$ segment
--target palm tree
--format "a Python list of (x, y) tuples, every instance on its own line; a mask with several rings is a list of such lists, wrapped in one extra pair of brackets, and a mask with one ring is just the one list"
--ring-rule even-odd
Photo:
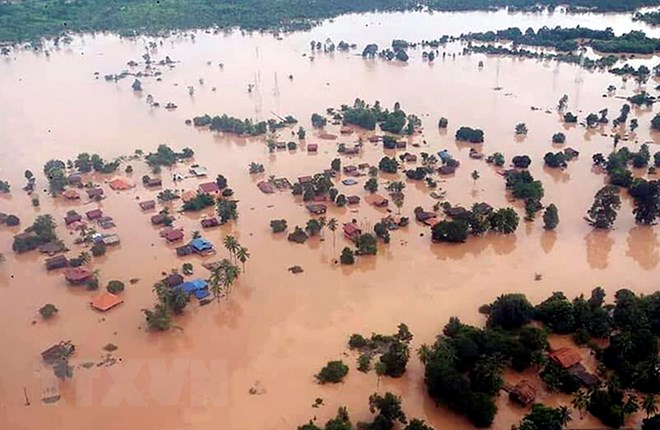
[(335, 249), (336, 239), (336, 235), (335, 233), (338, 227), (338, 223), (337, 219), (333, 218), (330, 218), (327, 223), (327, 228), (332, 232), (333, 236), (333, 252)]
[(392, 194), (394, 204), (397, 208), (399, 216), (404, 202), (404, 198), (403, 193), (399, 192)]
[(657, 400), (654, 394), (649, 394), (644, 397), (644, 398), (642, 402), (642, 407), (646, 414), (647, 418), (657, 413), (658, 410), (657, 405)]
[(565, 406), (560, 406), (558, 409), (558, 416), (562, 427), (565, 427), (571, 420), (570, 411), (568, 407), (564, 405)]
[(471, 175), (472, 178), (474, 182), (475, 187), (476, 185), (476, 183), (480, 176), (479, 172), (476, 170), (474, 170)]
[(635, 396), (631, 394), (627, 397), (626, 401), (623, 406), (623, 412), (625, 415), (629, 415), (633, 414), (639, 410), (639, 404), (636, 396)]
[(91, 260), (91, 256), (89, 252), (85, 251), (84, 251), (79, 254), (78, 258), (82, 263), (83, 264), (88, 264)]
[(237, 252), (240, 247), (239, 243), (238, 242), (235, 237), (231, 235), (226, 235), (223, 242), (224, 246), (230, 254), (231, 258), (232, 256), (232, 261), (234, 261), (236, 252)]
[(240, 268), (229, 261), (230, 260), (225, 259), (221, 261), (219, 266), (221, 271), (221, 276), (220, 281), (224, 288), (224, 293), (228, 300), (231, 291), (231, 287), (240, 274)]
[(586, 409), (588, 405), (589, 401), (589, 394), (584, 390), (579, 390), (576, 394), (572, 401), (572, 406), (578, 411), (580, 415), (580, 419), (583, 419), (583, 413)]
[(221, 285), (221, 267), (218, 265), (212, 272), (211, 276), (208, 281), (210, 286), (210, 290), (213, 294), (215, 299), (219, 302), (219, 300), (222, 291), (220, 287)]
[(390, 193), (401, 193), (406, 186), (406, 184), (402, 181), (391, 181), (393, 182), (389, 182), (386, 188)]
[(245, 265), (246, 261), (250, 258), (250, 254), (247, 248), (245, 247), (239, 247), (239, 248), (236, 253), (236, 256), (238, 260), (242, 263), (242, 271), (245, 272)]
[(320, 230), (321, 238), (324, 239), (324, 235), (323, 231), (327, 224), (327, 221), (325, 217), (321, 216), (318, 220), (320, 226)]

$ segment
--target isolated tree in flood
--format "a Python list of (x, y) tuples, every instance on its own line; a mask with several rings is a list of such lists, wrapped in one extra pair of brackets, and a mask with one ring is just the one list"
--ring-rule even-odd
[(525, 123), (517, 123), (515, 127), (515, 134), (518, 135), (527, 135), (528, 131), (528, 129)]
[(634, 200), (634, 207), (633, 212), (637, 223), (649, 225), (654, 224), (656, 219), (660, 213), (660, 182), (655, 180), (649, 181), (640, 178), (635, 180), (629, 190), (629, 193)]
[(612, 185), (607, 185), (599, 190), (596, 194), (592, 205), (588, 212), (587, 222), (593, 227), (599, 229), (610, 229), (615, 221), (617, 216), (617, 212), (621, 205), (621, 201), (617, 187)]
[(547, 230), (554, 230), (557, 226), (559, 222), (558, 209), (554, 204), (547, 205), (547, 207), (543, 215), (544, 227)]

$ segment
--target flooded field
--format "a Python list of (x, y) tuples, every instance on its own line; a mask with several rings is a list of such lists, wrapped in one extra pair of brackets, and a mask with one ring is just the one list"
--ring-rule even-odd
[[(132, 92), (132, 77), (107, 83), (102, 76), (122, 72), (130, 60), (140, 61), (150, 39), (124, 40), (112, 35), (87, 35), (46, 54), (20, 51), (0, 60), (0, 178), (12, 182), (12, 194), (0, 196), (0, 212), (18, 214), (22, 228), (0, 227), (0, 251), (8, 260), (0, 264), (0, 342), (3, 346), (0, 376), (0, 427), (8, 429), (66, 428), (261, 429), (294, 429), (315, 416), (323, 423), (341, 405), (347, 405), (354, 419), (369, 419), (367, 397), (377, 389), (400, 393), (407, 416), (423, 418), (437, 429), (470, 429), (468, 421), (443, 408), (437, 408), (424, 392), (423, 367), (415, 355), (401, 379), (379, 378), (354, 371), (355, 355), (347, 355), (346, 341), (351, 333), (392, 332), (404, 321), (414, 335), (413, 348), (432, 341), (452, 315), (467, 323), (482, 324), (477, 308), (506, 292), (524, 292), (534, 303), (561, 289), (571, 298), (600, 285), (610, 294), (623, 286), (641, 294), (657, 291), (658, 227), (635, 226), (630, 198), (625, 197), (613, 231), (595, 231), (582, 219), (606, 177), (592, 169), (591, 154), (612, 149), (611, 127), (590, 130), (562, 124), (555, 108), (562, 94), (570, 96), (568, 109), (581, 117), (608, 107), (612, 118), (639, 85), (607, 73), (589, 72), (571, 65), (473, 55), (422, 62), (422, 49), (411, 50), (408, 65), (363, 59), (358, 54), (366, 43), (388, 44), (393, 39), (423, 40), (460, 32), (545, 25), (611, 27), (618, 33), (641, 28), (657, 38), (660, 32), (631, 21), (629, 14), (540, 15), (474, 12), (457, 14), (374, 14), (341, 17), (307, 32), (283, 36), (197, 33), (195, 37), (171, 37), (149, 53), (157, 60), (169, 55), (177, 67), (163, 71), (162, 80), (142, 78), (143, 92)], [(483, 200), (495, 207), (513, 205), (523, 217), (522, 204), (509, 202), (501, 175), (483, 161), (469, 158), (469, 146), (455, 143), (454, 131), (463, 124), (485, 130), (484, 153), (502, 152), (507, 160), (526, 153), (533, 159), (530, 172), (545, 185), (544, 203), (556, 203), (561, 221), (555, 232), (544, 231), (541, 219), (521, 225), (511, 236), (488, 234), (459, 245), (431, 244), (429, 228), (415, 222), (393, 233), (390, 245), (380, 244), (377, 257), (361, 257), (353, 268), (337, 264), (340, 250), (351, 243), (338, 231), (298, 245), (270, 232), (269, 220), (286, 218), (290, 230), (310, 218), (302, 202), (288, 193), (262, 194), (255, 184), (271, 175), (293, 179), (328, 169), (340, 143), (355, 143), (360, 132), (324, 141), (310, 125), (310, 114), (353, 102), (356, 97), (390, 107), (396, 102), (422, 119), (424, 130), (410, 141), (407, 151), (417, 154), (447, 149), (462, 163), (455, 175), (438, 182), (449, 202), (466, 206)], [(165, 273), (187, 261), (194, 263), (195, 276), (208, 277), (199, 257), (178, 258), (138, 206), (138, 200), (155, 198), (157, 192), (143, 187), (140, 178), (149, 171), (144, 161), (130, 161), (137, 188), (115, 193), (105, 182), (113, 175), (89, 177), (102, 184), (107, 197), (99, 203), (48, 198), (42, 165), (51, 158), (72, 159), (80, 152), (98, 153), (106, 159), (132, 154), (136, 148), (148, 153), (164, 142), (176, 150), (192, 147), (196, 162), (208, 168), (210, 180), (223, 173), (239, 201), (239, 220), (203, 234), (220, 249), (224, 235), (233, 234), (253, 254), (230, 299), (199, 308), (195, 300), (176, 322), (178, 328), (165, 333), (147, 333), (141, 310), (156, 302), (151, 286)], [(58, 223), (58, 232), (75, 255), (81, 251), (62, 221), (70, 208), (82, 213), (98, 207), (115, 219), (122, 244), (92, 262), (104, 287), (111, 278), (126, 282), (125, 303), (103, 315), (92, 310), (88, 301), (98, 293), (67, 287), (61, 273), (45, 273), (42, 254), (13, 255), (11, 238), (40, 214), (52, 213)], [(184, 124), (185, 120), (205, 113), (264, 119), (293, 114), (307, 130), (306, 144), (319, 144), (318, 155), (305, 150), (269, 152), (263, 139), (225, 136)], [(117, 344), (119, 363), (110, 367), (76, 368), (73, 379), (60, 384), (61, 400), (49, 406), (39, 401), (47, 388), (57, 385), (51, 370), (43, 366), (38, 353), (58, 340), (71, 340), (77, 345), (76, 363), (100, 361), (107, 343)], [(553, 148), (550, 137), (561, 130), (581, 156), (562, 171), (543, 168), (543, 155)], [(363, 202), (354, 208), (329, 208), (327, 216), (371, 226), (387, 213)], [(328, 360), (343, 358), (352, 368), (344, 384), (319, 386), (312, 377)], [(660, 138), (649, 131), (652, 109), (633, 109), (630, 116), (639, 119), (637, 134), (627, 145), (633, 150), (650, 141), (652, 154), (659, 150)], [(417, 205), (429, 210), (435, 202), (423, 184), (408, 181), (402, 215), (410, 216)], [(526, 413), (500, 395), (494, 429), (507, 430)], [(358, 44), (357, 50), (310, 56), (309, 41), (329, 38)], [(376, 166), (383, 154), (396, 154), (368, 141), (361, 156), (341, 156), (343, 165), (366, 162)], [(23, 187), (25, 168), (36, 173), (41, 206), (33, 209)], [(189, 239), (207, 210), (201, 214), (176, 214), (176, 221)], [(163, 170), (163, 188), (194, 190), (201, 181), (192, 177), (174, 185), (171, 171)], [(36, 312), (45, 303), (57, 304), (59, 316), (44, 323)], [(354, 187), (337, 184), (341, 192), (366, 196), (363, 176)], [(145, 102), (148, 93), (161, 103), (176, 102), (178, 110), (151, 107)], [(252, 161), (264, 164), (265, 174), (250, 177), (246, 166)], [(530, 130), (525, 139), (514, 137), (514, 125), (524, 121)], [(594, 427), (593, 420), (574, 418), (571, 428)], [(280, 130), (280, 140), (293, 140), (296, 128)], [(448, 131), (436, 128), (441, 115), (449, 119)], [(571, 400), (548, 395), (548, 403), (567, 403)], [(305, 272), (295, 276), (286, 269), (299, 264)], [(617, 88), (615, 96), (603, 97), (609, 84)], [(447, 53), (461, 52), (460, 44), (447, 45)], [(317, 397), (325, 400), (320, 409), (310, 407)], [(339, 136), (339, 126), (327, 126), (326, 130)], [(380, 174), (381, 186), (394, 176)], [(181, 163), (176, 170), (185, 174), (189, 166)], [(470, 177), (473, 170), (481, 172), (477, 182)], [(639, 60), (655, 66), (657, 58)], [(646, 86), (650, 91), (658, 84), (652, 80)]]

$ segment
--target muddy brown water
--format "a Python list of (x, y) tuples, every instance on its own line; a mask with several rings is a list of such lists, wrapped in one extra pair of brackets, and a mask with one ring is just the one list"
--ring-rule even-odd
[[(355, 355), (345, 353), (349, 333), (392, 332), (404, 321), (414, 334), (413, 348), (432, 341), (452, 314), (473, 325), (484, 322), (476, 309), (504, 292), (523, 292), (535, 303), (558, 289), (573, 297), (600, 285), (610, 294), (624, 286), (642, 294), (657, 291), (658, 228), (635, 226), (627, 197), (612, 232), (595, 232), (581, 219), (606, 178), (591, 169), (591, 154), (611, 149), (610, 128), (587, 131), (581, 126), (563, 126), (554, 108), (562, 94), (569, 94), (569, 109), (581, 117), (607, 107), (614, 118), (624, 100), (602, 95), (609, 84), (617, 86), (616, 96), (632, 95), (639, 87), (609, 74), (587, 72), (570, 65), (477, 56), (422, 62), (420, 49), (413, 51), (408, 65), (363, 60), (352, 53), (321, 54), (309, 60), (308, 41), (326, 39), (385, 43), (394, 38), (431, 39), (443, 34), (503, 27), (580, 24), (623, 31), (648, 28), (630, 21), (630, 15), (528, 15), (499, 13), (371, 15), (342, 17), (311, 31), (283, 37), (197, 34), (196, 40), (173, 36), (151, 53), (156, 60), (168, 55), (179, 63), (158, 80), (144, 77), (142, 94), (131, 91), (132, 77), (110, 84), (102, 76), (126, 69), (126, 61), (141, 59), (147, 38), (129, 42), (110, 35), (85, 36), (46, 55), (22, 51), (0, 60), (0, 178), (11, 180), (13, 193), (0, 196), (0, 211), (18, 214), (26, 227), (37, 214), (54, 214), (59, 233), (75, 255), (81, 251), (62, 222), (67, 209), (82, 212), (98, 207), (115, 219), (123, 243), (92, 263), (104, 285), (113, 278), (127, 282), (124, 304), (102, 315), (87, 304), (94, 293), (66, 286), (61, 273), (46, 273), (40, 254), (13, 255), (12, 237), (19, 229), (0, 228), (0, 250), (8, 260), (0, 265), (0, 401), (0, 427), (8, 429), (66, 428), (267, 429), (291, 429), (315, 417), (322, 423), (341, 405), (347, 405), (354, 419), (369, 420), (367, 397), (374, 391), (391, 390), (403, 396), (406, 414), (425, 419), (436, 428), (471, 429), (465, 419), (433, 404), (424, 393), (422, 366), (414, 356), (404, 377), (394, 380), (355, 371)], [(424, 132), (411, 140), (410, 153), (449, 151), (462, 162), (455, 176), (438, 181), (451, 203), (466, 205), (483, 200), (497, 207), (510, 205), (497, 169), (468, 157), (469, 146), (456, 144), (452, 133), (463, 124), (485, 129), (484, 153), (528, 154), (534, 159), (530, 171), (545, 184), (544, 202), (558, 205), (561, 223), (555, 232), (544, 232), (541, 220), (521, 224), (515, 235), (472, 238), (463, 245), (431, 244), (429, 229), (416, 223), (393, 233), (390, 245), (379, 245), (378, 257), (361, 258), (354, 267), (341, 267), (334, 262), (347, 241), (339, 231), (297, 246), (270, 232), (269, 219), (287, 218), (290, 229), (309, 219), (302, 203), (287, 193), (263, 195), (255, 183), (271, 175), (293, 178), (328, 168), (339, 142), (354, 143), (358, 134), (322, 141), (309, 123), (310, 114), (351, 102), (357, 97), (389, 107), (398, 100), (406, 111), (422, 117)], [(79, 151), (98, 153), (107, 159), (132, 153), (136, 148), (151, 151), (160, 143), (195, 149), (195, 162), (227, 177), (239, 200), (239, 221), (203, 234), (219, 247), (225, 234), (234, 234), (252, 255), (230, 298), (201, 308), (194, 302), (169, 333), (147, 333), (141, 311), (155, 303), (151, 287), (162, 273), (192, 261), (196, 276), (207, 277), (201, 258), (178, 259), (138, 207), (138, 199), (154, 198), (157, 192), (141, 186), (120, 193), (109, 190), (106, 176), (89, 178), (101, 183), (108, 197), (101, 202), (68, 202), (47, 197), (41, 167), (49, 158), (74, 158)], [(183, 124), (185, 119), (204, 113), (260, 118), (292, 114), (308, 129), (307, 143), (319, 143), (319, 154), (311, 155), (304, 150), (268, 152), (262, 140), (219, 135)], [(58, 384), (39, 360), (39, 352), (62, 338), (76, 343), (75, 364), (101, 361), (106, 343), (116, 343), (119, 363), (111, 367), (76, 368), (74, 379), (59, 384), (60, 401), (47, 406), (39, 400)], [(542, 157), (548, 150), (560, 150), (549, 141), (558, 130), (567, 134), (567, 145), (581, 152), (564, 172), (543, 168)], [(327, 360), (342, 358), (352, 366), (345, 383), (325, 387), (315, 384), (313, 376)], [(327, 216), (371, 226), (386, 213), (362, 203), (356, 209), (330, 209)], [(417, 205), (430, 209), (434, 202), (423, 185), (408, 181), (402, 214), (410, 216)], [(507, 429), (526, 412), (501, 395), (494, 429)], [(650, 140), (653, 153), (659, 138), (648, 131), (653, 110), (634, 110), (640, 126), (631, 148)], [(21, 188), (28, 168), (36, 173), (41, 206), (35, 209)], [(343, 163), (376, 162), (386, 153), (380, 145), (366, 143), (361, 157), (341, 157)], [(176, 225), (184, 228), (188, 239), (204, 214), (177, 215)], [(60, 312), (52, 321), (42, 322), (36, 310), (45, 303), (55, 303)], [(146, 106), (147, 93), (161, 103), (174, 102), (180, 107), (173, 111)], [(142, 161), (129, 161), (136, 171), (128, 176), (137, 183), (148, 170)], [(246, 171), (250, 160), (265, 164), (266, 174), (252, 177)], [(530, 131), (524, 140), (514, 138), (514, 125), (525, 121)], [(594, 427), (594, 420), (574, 414), (573, 428)], [(541, 393), (541, 400), (554, 404), (569, 404), (569, 398)], [(347, 194), (367, 195), (360, 184), (338, 187)], [(176, 189), (195, 189), (200, 180), (187, 177)], [(447, 133), (435, 128), (440, 115), (450, 118)], [(532, 374), (506, 374), (511, 381), (525, 377), (541, 384)], [(170, 171), (163, 171), (164, 188), (173, 188)], [(286, 269), (299, 264), (305, 272), (295, 276)], [(297, 141), (286, 128), (279, 139)], [(482, 177), (475, 184), (469, 174), (477, 169)], [(317, 397), (325, 401), (319, 409), (310, 407)], [(460, 52), (460, 46), (450, 45), (447, 52)], [(381, 174), (381, 185), (394, 177)], [(32, 405), (25, 407), (24, 387)], [(338, 125), (326, 130), (339, 135)]]

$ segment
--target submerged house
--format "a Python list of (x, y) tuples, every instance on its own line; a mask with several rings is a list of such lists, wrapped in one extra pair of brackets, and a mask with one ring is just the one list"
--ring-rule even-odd
[(320, 215), (325, 214), (327, 210), (327, 206), (324, 204), (317, 203), (315, 204), (310, 204), (306, 205), (307, 210), (312, 214), (316, 215)]
[(200, 221), (201, 226), (206, 229), (216, 227), (220, 225), (219, 221), (218, 219), (214, 217), (215, 218), (210, 218), (204, 219)]
[(194, 166), (189, 169), (189, 172), (196, 176), (196, 177), (200, 177), (207, 176), (208, 172), (206, 168), (201, 166)]
[(260, 181), (257, 185), (257, 186), (262, 192), (266, 194), (270, 194), (275, 192), (273, 185), (268, 182), (264, 181)]
[(550, 359), (562, 367), (562, 368), (567, 369), (581, 362), (581, 357), (579, 353), (574, 349), (567, 347), (563, 347), (558, 349), (551, 351), (548, 355)]
[(582, 385), (587, 388), (591, 388), (599, 384), (600, 382), (599, 378), (595, 375), (591, 373), (580, 363), (574, 365), (567, 369), (567, 372), (572, 375), (579, 380)]
[(99, 187), (93, 187), (95, 188), (90, 188), (85, 191), (90, 199), (97, 199), (103, 197), (104, 193), (103, 189)]
[(165, 284), (169, 287), (172, 288), (177, 286), (183, 283), (184, 281), (184, 277), (177, 273), (171, 273), (171, 274), (167, 276), (164, 280)]
[(191, 281), (185, 282), (175, 287), (183, 291), (188, 294), (194, 294), (198, 300), (204, 299), (210, 295), (207, 282), (201, 279), (196, 279)]
[(153, 200), (146, 200), (148, 201), (143, 201), (139, 203), (139, 206), (142, 211), (151, 210), (155, 208), (155, 201)]
[(73, 223), (82, 221), (82, 216), (74, 211), (71, 212), (71, 213), (67, 215), (64, 219), (67, 226), (73, 224)]
[(356, 223), (352, 222), (351, 223), (347, 223), (343, 225), (343, 232), (346, 238), (350, 239), (348, 240), (356, 241), (358, 237), (363, 233)]
[(86, 212), (86, 216), (88, 220), (95, 220), (100, 219), (103, 215), (103, 213), (101, 209), (96, 209)]
[(63, 255), (58, 255), (58, 256), (51, 258), (45, 260), (46, 271), (49, 271), (67, 267), (69, 266), (69, 262), (67, 258)]
[(100, 311), (104, 312), (124, 302), (123, 298), (109, 292), (106, 292), (94, 298), (90, 303), (92, 307)]
[(183, 239), (184, 235), (183, 230), (179, 229), (173, 229), (167, 231), (163, 233), (163, 237), (170, 243), (179, 241)]
[(207, 240), (203, 238), (199, 237), (194, 239), (189, 243), (194, 252), (199, 254), (206, 255), (210, 254), (215, 252), (213, 244)]
[(378, 194), (373, 194), (366, 197), (367, 202), (376, 207), (382, 208), (388, 206), (389, 202), (386, 198)]
[(203, 183), (198, 186), (198, 193), (201, 194), (218, 194), (220, 191), (220, 187), (214, 182), (206, 182), (208, 183)]
[(83, 283), (93, 278), (93, 272), (88, 269), (84, 267), (77, 267), (75, 268), (70, 268), (66, 270), (65, 274), (65, 278), (67, 282), (74, 285), (78, 285)]
[(176, 248), (176, 252), (177, 256), (182, 257), (190, 255), (194, 252), (191, 246), (189, 245), (184, 245)]
[(526, 380), (522, 380), (511, 389), (509, 393), (509, 398), (513, 401), (518, 403), (524, 406), (527, 406), (533, 403), (536, 397), (536, 391)]

